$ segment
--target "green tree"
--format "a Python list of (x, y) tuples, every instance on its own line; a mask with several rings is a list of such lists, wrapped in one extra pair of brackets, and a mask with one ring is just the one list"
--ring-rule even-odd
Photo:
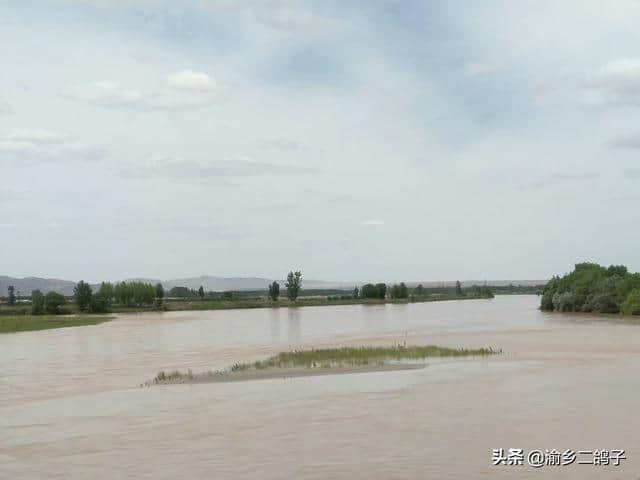
[(353, 298), (357, 299), (358, 297), (359, 299), (359, 290), (357, 286), (355, 286), (353, 292)]
[(543, 289), (540, 307), (543, 310), (591, 312), (606, 313), (615, 313), (622, 310), (622, 305), (632, 290), (640, 288), (640, 275), (636, 273), (629, 273), (626, 267), (622, 265), (612, 265), (607, 268), (594, 263), (584, 262), (576, 264), (573, 271), (561, 277), (557, 276), (553, 277)]
[(163, 299), (165, 294), (163, 285), (161, 283), (157, 283), (155, 286), (155, 303), (157, 308), (161, 307), (163, 303)]
[(45, 307), (45, 300), (44, 296), (40, 290), (33, 290), (31, 295), (32, 307), (32, 315), (40, 315), (44, 313)]
[(184, 298), (192, 297), (193, 296), (193, 292), (187, 287), (180, 286), (176, 286), (176, 287), (171, 288), (169, 292), (169, 296), (173, 297)]
[(417, 296), (421, 296), (425, 294), (425, 290), (422, 284), (420, 284), (415, 288), (413, 293)]
[(8, 305), (12, 306), (15, 305), (16, 301), (15, 290), (14, 286), (10, 285), (7, 290), (8, 290)]
[(287, 290), (287, 295), (290, 300), (295, 301), (298, 297), (302, 282), (302, 275), (300, 271), (295, 271), (297, 272), (290, 271), (287, 277), (287, 282), (286, 280), (285, 286)]
[(375, 285), (371, 284), (372, 283), (368, 283), (364, 285), (363, 285), (360, 291), (360, 297), (366, 299), (376, 298), (377, 293), (375, 289)]
[(278, 282), (274, 281), (273, 283), (269, 284), (268, 289), (268, 294), (269, 298), (273, 301), (277, 301), (280, 294), (280, 286)]
[(153, 305), (156, 298), (156, 290), (154, 285), (141, 282), (118, 282), (114, 288), (114, 295), (117, 303), (128, 306), (134, 306)]
[(383, 283), (373, 284), (370, 283), (363, 285), (360, 291), (360, 297), (367, 299), (384, 299), (386, 296), (387, 285)]
[(44, 300), (45, 311), (50, 314), (58, 314), (62, 313), (62, 307), (66, 304), (66, 300), (64, 296), (54, 291), (50, 291), (45, 295)]
[(198, 294), (201, 299), (203, 299), (205, 295), (205, 292), (203, 286), (200, 286), (198, 290)]
[(101, 288), (98, 292), (92, 295), (88, 310), (92, 313), (107, 313), (111, 311), (112, 297), (108, 296), (108, 292)]
[(99, 289), (98, 294), (105, 298), (107, 298), (111, 301), (114, 297), (114, 287), (112, 283), (108, 282), (102, 282)]
[(640, 289), (635, 289), (630, 292), (623, 303), (621, 308), (623, 313), (630, 315), (640, 315)]
[(457, 296), (461, 296), (463, 294), (462, 289), (461, 283), (460, 281), (456, 281), (455, 288), (455, 293)]
[(408, 289), (405, 283), (401, 282), (400, 284), (394, 284), (391, 289), (390, 295), (392, 299), (403, 299), (408, 298)]
[(91, 302), (92, 296), (92, 290), (89, 284), (81, 280), (74, 288), (74, 296), (76, 303), (81, 311), (87, 311)]

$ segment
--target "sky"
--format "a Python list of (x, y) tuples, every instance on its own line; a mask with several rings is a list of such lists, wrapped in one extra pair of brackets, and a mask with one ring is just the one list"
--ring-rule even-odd
[(527, 1), (293, 0), (126, 1), (0, 0), (0, 274), (96, 281), (134, 277), (171, 278), (201, 275), (283, 277), (292, 268), (301, 268), (306, 278), (347, 281), (401, 281), (474, 279), (542, 279), (570, 270), (577, 261), (621, 264), (640, 270), (640, 1), (546, 0)]

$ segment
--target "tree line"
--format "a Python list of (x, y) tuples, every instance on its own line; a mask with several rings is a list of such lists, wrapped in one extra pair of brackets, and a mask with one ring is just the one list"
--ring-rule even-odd
[[(161, 307), (164, 296), (164, 290), (161, 284), (154, 285), (142, 282), (119, 282), (115, 284), (108, 282), (102, 282), (98, 290), (94, 292), (92, 287), (87, 283), (81, 280), (74, 288), (74, 300), (81, 312), (96, 313), (109, 313), (114, 302), (127, 307), (146, 306), (156, 305)], [(33, 315), (69, 313), (65, 310), (66, 298), (62, 295), (53, 291), (44, 294), (39, 290), (34, 290), (31, 295), (31, 306)]]
[(540, 308), (546, 311), (611, 313), (640, 314), (640, 273), (630, 273), (625, 265), (613, 265), (605, 267), (595, 263), (577, 263), (573, 271), (563, 276), (554, 276), (543, 289)]

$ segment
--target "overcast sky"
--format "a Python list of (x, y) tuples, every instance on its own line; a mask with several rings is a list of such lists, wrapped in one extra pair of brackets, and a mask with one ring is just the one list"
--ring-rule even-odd
[(635, 0), (403, 1), (130, 1), (0, 0), (0, 274), (98, 280), (140, 276), (167, 278), (206, 274), (282, 278), (290, 268), (301, 267), (308, 279), (345, 280), (536, 279), (567, 271), (579, 260), (626, 264), (640, 271), (640, 2)]

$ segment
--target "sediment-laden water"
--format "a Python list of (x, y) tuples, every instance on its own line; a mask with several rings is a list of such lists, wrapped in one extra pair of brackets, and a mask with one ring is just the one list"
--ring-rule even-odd
[[(225, 478), (252, 479), (311, 478), (424, 479), (465, 478), (638, 478), (640, 474), (640, 424), (637, 413), (640, 400), (640, 325), (613, 317), (539, 313), (537, 296), (516, 296), (484, 300), (399, 305), (322, 307), (121, 315), (116, 321), (94, 326), (0, 335), (0, 479)], [(288, 349), (353, 344), (388, 344), (401, 342), (459, 347), (497, 347), (505, 352), (499, 356), (430, 361), (425, 369), (227, 383), (139, 387), (159, 371), (191, 368), (194, 372), (225, 367), (236, 361), (252, 361)], [(527, 466), (527, 454), (533, 450), (575, 450), (578, 458), (569, 466)], [(524, 465), (492, 465), (492, 449), (523, 448)], [(626, 450), (620, 466), (577, 464), (594, 457), (593, 450)]]

